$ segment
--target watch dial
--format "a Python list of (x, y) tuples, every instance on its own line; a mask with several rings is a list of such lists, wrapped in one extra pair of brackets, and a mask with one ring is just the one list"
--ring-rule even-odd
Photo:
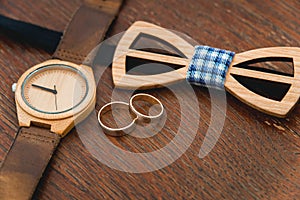
[(54, 64), (41, 67), (29, 74), (25, 79), (22, 85), (22, 89), (21, 94), (24, 101), (28, 106), (37, 111), (42, 113), (51, 114), (58, 114), (66, 112), (71, 110), (78, 106), (82, 101), (86, 98), (88, 90), (88, 85), (86, 77), (82, 73), (76, 69), (70, 66), (61, 64)]

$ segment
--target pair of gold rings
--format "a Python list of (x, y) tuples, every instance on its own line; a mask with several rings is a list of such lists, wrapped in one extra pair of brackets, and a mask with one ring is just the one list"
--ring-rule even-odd
[[(135, 127), (136, 121), (139, 120), (145, 121), (147, 122), (151, 122), (158, 119), (163, 115), (164, 109), (164, 108), (161, 102), (155, 97), (151, 95), (143, 93), (133, 95), (130, 99), (129, 104), (125, 102), (120, 101), (116, 101), (105, 104), (99, 111), (98, 114), (98, 120), (100, 125), (105, 133), (112, 136), (122, 136), (131, 132)], [(127, 124), (125, 126), (114, 128), (107, 125), (103, 122), (104, 115), (109, 112), (111, 112), (115, 111), (115, 114), (118, 114), (117, 110), (120, 110), (118, 109), (129, 110), (131, 117), (132, 120)], [(142, 112), (136, 107), (135, 103), (139, 101), (143, 101), (147, 103), (151, 104), (151, 106), (155, 106), (157, 108), (157, 112), (153, 115), (149, 112), (146, 114)]]

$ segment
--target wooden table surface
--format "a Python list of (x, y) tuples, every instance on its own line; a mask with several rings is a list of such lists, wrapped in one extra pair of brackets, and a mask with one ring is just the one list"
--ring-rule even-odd
[[(175, 86), (173, 91), (166, 88), (146, 91), (162, 100), (165, 107), (167, 116), (165, 125), (157, 135), (143, 139), (128, 136), (120, 138), (109, 138), (112, 143), (127, 151), (143, 153), (158, 150), (171, 142), (178, 132), (180, 121), (187, 138), (193, 136), (190, 130), (196, 130), (196, 136), (187, 151), (173, 163), (161, 169), (145, 173), (131, 173), (113, 169), (96, 159), (85, 146), (78, 132), (74, 129), (63, 139), (39, 184), (35, 197), (37, 199), (300, 199), (300, 107), (299, 102), (292, 113), (285, 119), (280, 119), (266, 115), (247, 106), (229, 94), (227, 95), (225, 123), (222, 131), (217, 133), (220, 137), (211, 152), (205, 158), (199, 158), (198, 154), (210, 124), (211, 116), (211, 100), (208, 90), (194, 86), (196, 101), (188, 96), (193, 95), (190, 91), (179, 93), (188, 86), (184, 83)], [(258, 0), (248, 1), (162, 0), (126, 0), (118, 17), (109, 33), (109, 36), (125, 31), (134, 21), (143, 20), (187, 34), (199, 43), (240, 52), (255, 48), (273, 46), (300, 46), (300, 4), (299, 0), (283, 1), (264, 1)], [(0, 109), (1, 113), (0, 126), (0, 158), (2, 162), (12, 143), (18, 129), (14, 99), (14, 95), (11, 91), (11, 84), (17, 81), (21, 74), (30, 67), (51, 57), (50, 53), (11, 37), (4, 30), (0, 30)], [(80, 4), (81, 0), (53, 0), (49, 1), (31, 0), (0, 0), (0, 13), (15, 19), (19, 19), (46, 27), (61, 32), (76, 9)], [(96, 110), (110, 100), (113, 89), (110, 67), (104, 73), (98, 86), (97, 103)], [(92, 127), (98, 127), (97, 122), (92, 115), (77, 128), (92, 134)], [(184, 101), (190, 115), (180, 116), (181, 110), (174, 91), (183, 95)], [(126, 96), (127, 91), (118, 91), (121, 96)], [(196, 116), (202, 116), (197, 124)], [(120, 159), (122, 168), (122, 158), (113, 157), (112, 159)], [(102, 154), (111, 154), (104, 149)], [(221, 98), (217, 104), (222, 102)], [(143, 132), (142, 128), (137, 130)]]

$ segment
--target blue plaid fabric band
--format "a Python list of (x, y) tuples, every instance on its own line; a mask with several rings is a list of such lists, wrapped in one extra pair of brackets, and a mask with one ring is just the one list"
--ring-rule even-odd
[(188, 68), (187, 74), (186, 78), (188, 82), (199, 85), (221, 89), (225, 88), (224, 87), (225, 79), (228, 68), (230, 65), (235, 54), (234, 52), (229, 51), (211, 47), (207, 46), (196, 46), (194, 54)]

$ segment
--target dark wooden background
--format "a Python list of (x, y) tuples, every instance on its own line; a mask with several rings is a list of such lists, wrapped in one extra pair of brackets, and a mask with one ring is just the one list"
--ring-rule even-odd
[[(202, 159), (197, 157), (210, 121), (210, 100), (208, 90), (194, 87), (199, 103), (199, 110), (201, 117), (196, 137), (189, 149), (174, 163), (160, 170), (148, 173), (137, 174), (121, 172), (110, 168), (95, 159), (83, 145), (75, 129), (63, 139), (38, 187), (35, 198), (40, 199), (300, 199), (300, 138), (300, 107), (299, 102), (292, 113), (285, 119), (280, 119), (266, 115), (246, 106), (231, 95), (227, 94), (227, 109), (225, 125), (217, 143), (209, 155)], [(202, 44), (228, 49), (239, 52), (255, 48), (273, 46), (300, 46), (300, 4), (299, 0), (283, 1), (263, 1), (259, 0), (249, 1), (231, 1), (219, 0), (213, 1), (197, 0), (126, 0), (122, 9), (109, 34), (110, 36), (126, 30), (135, 20), (145, 20), (187, 34)], [(52, 57), (49, 52), (11, 37), (4, 30), (0, 30), (0, 109), (1, 113), (0, 126), (0, 159), (2, 162), (18, 131), (14, 95), (11, 91), (11, 85), (27, 68)], [(19, 19), (46, 27), (61, 32), (76, 9), (80, 4), (81, 0), (26, 0), (0, 0), (0, 13), (15, 19)], [(167, 88), (148, 91), (162, 100), (167, 110), (167, 123), (158, 135), (149, 139), (138, 139), (133, 137), (109, 138), (112, 142), (124, 149), (136, 152), (145, 152), (162, 147), (172, 140), (178, 128), (180, 110), (175, 96)], [(110, 95), (113, 89), (110, 69), (105, 71), (102, 78), (105, 83), (98, 86), (97, 109), (110, 100)], [(92, 126), (99, 126), (91, 117), (79, 126), (88, 130)], [(194, 120), (184, 119), (186, 128), (195, 126)], [(180, 83), (177, 88), (185, 88)]]

